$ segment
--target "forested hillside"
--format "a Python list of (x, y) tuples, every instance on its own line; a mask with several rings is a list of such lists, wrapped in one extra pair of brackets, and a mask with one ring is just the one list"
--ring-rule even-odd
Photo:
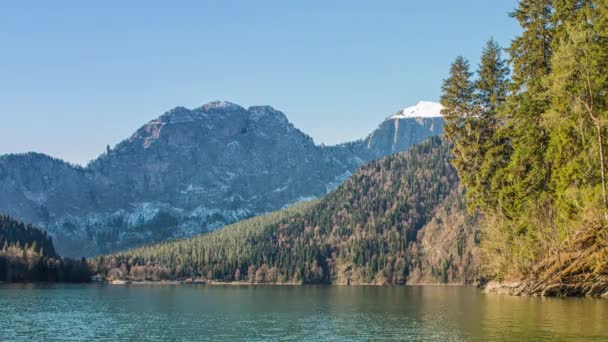
[(48, 236), (46, 232), (24, 223), (13, 219), (10, 216), (0, 215), (0, 246), (18, 244), (21, 246), (28, 246), (33, 247), (36, 252), (49, 257), (56, 257), (56, 253), (53, 244), (52, 239)]
[(453, 142), (454, 165), (466, 189), (470, 211), (482, 213), (481, 235), (486, 275), (491, 279), (522, 281), (512, 291), (518, 293), (554, 295), (600, 295), (608, 290), (608, 205), (606, 197), (606, 125), (608, 117), (608, 3), (604, 1), (582, 0), (522, 0), (512, 16), (521, 24), (522, 32), (508, 48), (510, 59), (506, 61), (501, 55), (501, 48), (491, 40), (483, 51), (479, 68), (474, 77), (465, 58), (459, 56), (451, 67), (449, 78), (444, 81), (442, 101), (446, 120), (445, 131), (447, 138)]
[[(269, 283), (401, 284), (408, 282), (473, 282), (476, 276), (476, 259), (475, 234), (471, 220), (464, 212), (463, 196), (454, 170), (449, 163), (449, 148), (440, 138), (433, 138), (405, 152), (368, 163), (337, 189), (318, 202), (304, 203), (288, 209), (228, 226), (219, 231), (189, 239), (156, 244), (92, 260), (93, 267), (108, 278), (139, 280), (177, 279), (200, 276), (209, 280)], [(445, 231), (451, 231), (441, 239), (436, 238)]]
[(62, 259), (56, 254), (52, 240), (48, 237), (46, 232), (27, 224), (15, 220), (7, 216), (0, 215), (0, 267), (0, 281), (18, 282), (25, 281), (54, 281), (77, 282), (89, 281), (91, 274), (86, 261), (82, 260), (78, 261), (67, 259)]

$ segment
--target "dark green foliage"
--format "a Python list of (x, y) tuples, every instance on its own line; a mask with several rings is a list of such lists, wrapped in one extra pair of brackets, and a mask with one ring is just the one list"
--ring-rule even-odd
[(451, 66), (449, 77), (443, 81), (441, 101), (443, 108), (442, 113), (445, 119), (444, 129), (446, 138), (453, 142), (452, 153), (454, 157), (451, 162), (459, 173), (461, 181), (469, 190), (469, 196), (473, 197), (476, 189), (474, 185), (482, 162), (479, 153), (481, 143), (480, 114), (479, 107), (476, 102), (475, 85), (471, 78), (473, 74), (470, 70), (469, 62), (463, 56), (458, 56)]
[(46, 232), (34, 227), (31, 225), (15, 220), (8, 216), (0, 215), (0, 246), (16, 244), (32, 246), (35, 246), (35, 251), (42, 255), (50, 257), (57, 257), (51, 238), (47, 236)]
[(494, 138), (498, 125), (497, 109), (502, 105), (506, 96), (508, 84), (506, 63), (501, 56), (501, 49), (495, 41), (489, 40), (483, 52), (477, 80), (472, 80), (473, 73), (469, 69), (469, 64), (462, 56), (457, 57), (450, 69), (450, 76), (443, 82), (441, 101), (446, 122), (444, 126), (446, 137), (453, 142), (452, 152), (454, 156), (452, 163), (458, 171), (462, 183), (466, 186), (470, 212), (474, 212), (476, 208), (484, 204), (485, 193), (489, 191), (491, 183), (490, 178), (497, 165), (503, 162), (504, 148), (497, 147), (494, 142)]
[(536, 93), (542, 90), (542, 78), (550, 72), (551, 68), (552, 45), (554, 34), (554, 23), (553, 12), (554, 0), (524, 0), (519, 2), (519, 7), (510, 15), (518, 21), (523, 31), (522, 34), (514, 39), (509, 49), (514, 72), (513, 75), (514, 89), (516, 93), (525, 92)]
[[(442, 89), (441, 103), (444, 108), (442, 112), (446, 121), (444, 128), (446, 138), (458, 142), (470, 135), (470, 129), (467, 125), (473, 122), (469, 119), (476, 117), (475, 94), (475, 88), (471, 78), (473, 74), (470, 70), (469, 62), (462, 56), (458, 56), (451, 66), (450, 71), (450, 76), (443, 82)], [(461, 148), (457, 146), (454, 146), (455, 152)]]
[(487, 43), (482, 52), (481, 63), (477, 72), (478, 76), (475, 86), (476, 94), (475, 92), (476, 104), (482, 108), (481, 115), (488, 120), (493, 120), (488, 124), (491, 129), (496, 126), (494, 115), (504, 102), (507, 96), (509, 84), (509, 70), (502, 56), (502, 50), (496, 41), (490, 39)]
[(336, 190), (319, 201), (300, 204), (285, 210), (241, 222), (212, 233), (188, 239), (152, 245), (92, 260), (98, 272), (110, 278), (124, 278), (140, 280), (172, 279), (199, 276), (209, 279), (229, 281), (319, 283), (403, 283), (408, 273), (408, 247), (416, 241), (417, 233), (429, 220), (438, 204), (457, 187), (457, 176), (449, 162), (447, 146), (438, 138), (434, 138), (405, 152), (368, 163)]
[(86, 260), (61, 259), (55, 252), (52, 241), (44, 231), (13, 219), (7, 216), (0, 216), (0, 263), (0, 281), (17, 282), (36, 282), (40, 281), (51, 282), (85, 282), (90, 280), (91, 272)]
[(285, 210), (275, 212), (239, 222), (225, 227), (215, 232), (177, 241), (169, 241), (142, 247), (109, 256), (98, 257), (92, 260), (99, 273), (107, 274), (109, 278), (127, 278), (143, 280), (175, 279), (200, 275), (214, 279), (224, 279), (247, 280), (247, 272), (251, 266), (256, 268), (253, 273), (270, 258), (274, 258), (276, 235), (275, 224), (312, 206), (317, 202), (308, 202), (295, 205)]
[[(512, 16), (521, 24), (522, 32), (512, 43), (509, 49), (513, 71), (511, 85), (507, 93), (507, 72), (496, 44), (490, 41), (483, 53), (474, 92), (478, 97), (476, 115), (468, 130), (460, 130), (472, 110), (453, 105), (469, 99), (469, 92), (454, 92), (452, 84), (463, 84), (466, 73), (453, 71), (462, 64), (460, 56), (450, 70), (450, 77), (446, 80), (442, 100), (449, 114), (446, 132), (455, 131), (459, 133), (447, 135), (454, 143), (454, 164), (467, 190), (468, 202), (474, 211), (479, 209), (483, 217), (482, 245), (485, 252), (488, 275), (492, 277), (552, 278), (559, 269), (558, 277), (579, 275), (587, 281), (593, 277), (607, 276), (605, 253), (608, 247), (605, 237), (608, 222), (607, 181), (605, 160), (608, 108), (608, 3), (604, 1), (582, 0), (522, 0)], [(598, 266), (573, 267), (561, 274), (577, 251), (594, 257), (579, 263)], [(586, 246), (586, 251), (578, 251), (579, 246)], [(583, 235), (587, 244), (580, 242)]]
[(477, 72), (478, 77), (475, 83), (475, 94), (479, 116), (476, 121), (477, 143), (473, 148), (478, 166), (471, 183), (467, 185), (468, 202), (470, 208), (488, 208), (497, 206), (495, 201), (491, 200), (489, 194), (495, 191), (493, 179), (498, 169), (502, 168), (507, 162), (510, 149), (505, 136), (500, 130), (502, 122), (501, 111), (508, 94), (508, 89), (510, 85), (509, 70), (502, 56), (502, 48), (491, 38), (482, 52), (480, 65)]

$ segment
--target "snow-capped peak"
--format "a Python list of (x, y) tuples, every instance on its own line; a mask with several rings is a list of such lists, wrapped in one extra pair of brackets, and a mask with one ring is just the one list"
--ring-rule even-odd
[(442, 108), (443, 108), (441, 104), (435, 102), (425, 101), (420, 101), (414, 106), (408, 107), (400, 111), (394, 115), (388, 118), (391, 119), (416, 118), (422, 117), (427, 118), (442, 117), (441, 112)]

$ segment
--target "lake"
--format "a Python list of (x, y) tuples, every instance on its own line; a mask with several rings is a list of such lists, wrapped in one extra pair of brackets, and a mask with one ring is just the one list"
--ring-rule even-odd
[(485, 295), (473, 287), (445, 286), (386, 287), (304, 286), (114, 285), (95, 284), (77, 285), (44, 285), (0, 284), (0, 340), (18, 341), (91, 340), (226, 340), (368, 340), (373, 339), (454, 341), (510, 339), (597, 340), (608, 339), (608, 300), (584, 298), (538, 298)]

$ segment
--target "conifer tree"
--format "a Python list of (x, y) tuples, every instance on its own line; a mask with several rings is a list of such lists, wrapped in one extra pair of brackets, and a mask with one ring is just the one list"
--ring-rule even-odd
[(522, 34), (513, 41), (509, 50), (513, 69), (513, 81), (511, 94), (508, 98), (502, 112), (504, 123), (497, 135), (508, 138), (509, 153), (508, 161), (503, 168), (497, 171), (493, 181), (496, 194), (497, 211), (508, 219), (522, 217), (517, 230), (529, 231), (530, 227), (525, 227), (527, 221), (526, 214), (535, 211), (536, 207), (547, 188), (551, 167), (544, 159), (548, 141), (548, 135), (542, 124), (542, 117), (549, 105), (543, 78), (551, 72), (552, 41), (554, 33), (552, 0), (522, 0), (515, 12), (511, 14), (520, 24), (523, 30)]
[[(488, 192), (492, 191), (491, 186), (491, 180), (497, 168), (503, 165), (507, 159), (508, 150), (506, 140), (495, 133), (500, 126), (499, 111), (507, 97), (509, 85), (509, 69), (506, 61), (502, 56), (501, 48), (494, 39), (490, 39), (482, 51), (481, 62), (477, 73), (478, 77), (475, 83), (475, 102), (478, 107), (479, 115), (477, 126), (480, 132), (480, 140), (478, 153), (481, 163), (479, 170), (474, 176), (476, 180), (474, 185), (475, 189), (469, 196), (469, 205), (475, 207), (492, 205), (491, 196)], [(477, 194), (476, 198), (472, 197)]]
[(469, 63), (464, 57), (458, 56), (451, 66), (449, 77), (443, 81), (441, 101), (443, 107), (442, 112), (445, 119), (444, 132), (446, 138), (453, 142), (452, 152), (453, 156), (452, 163), (458, 172), (462, 182), (467, 188), (469, 197), (475, 197), (475, 180), (481, 161), (479, 153), (481, 138), (478, 121), (479, 112), (475, 103), (475, 97), (474, 84), (471, 78), (473, 74), (470, 70)]
[(608, 25), (607, 11), (608, 5), (604, 0), (593, 3), (588, 1), (560, 1), (561, 5), (556, 12), (562, 19), (559, 40), (552, 60), (553, 70), (546, 80), (551, 96), (551, 109), (546, 116), (546, 121), (551, 133), (551, 144), (548, 156), (552, 161), (555, 170), (553, 180), (558, 199), (563, 207), (567, 219), (573, 219), (572, 214), (577, 214), (576, 206), (594, 201), (593, 194), (600, 195), (605, 219), (607, 215), (606, 144), (605, 138), (608, 115)]
[(513, 79), (516, 91), (533, 93), (542, 92), (542, 78), (549, 73), (551, 68), (552, 44), (554, 33), (553, 0), (521, 0), (516, 10), (510, 15), (518, 21), (523, 31), (512, 43), (509, 50), (514, 70)]
[[(512, 15), (521, 25), (522, 33), (512, 43), (509, 49), (510, 61), (513, 68), (512, 81), (508, 94), (502, 79), (508, 74), (497, 55), (499, 49), (490, 41), (486, 47), (479, 72), (480, 79), (476, 83), (476, 109), (472, 110), (481, 119), (469, 124), (474, 127), (466, 144), (467, 154), (455, 153), (455, 165), (461, 179), (467, 190), (467, 204), (470, 210), (481, 207), (485, 223), (482, 232), (482, 242), (487, 253), (492, 260), (487, 261), (495, 274), (524, 273), (533, 266), (538, 256), (537, 242), (542, 239), (538, 226), (553, 224), (541, 220), (546, 208), (552, 205), (551, 188), (549, 182), (551, 175), (551, 166), (545, 158), (549, 137), (543, 123), (543, 116), (550, 104), (544, 79), (551, 71), (551, 61), (555, 28), (553, 0), (522, 0)], [(460, 147), (457, 136), (447, 134), (451, 126), (449, 115), (446, 136), (454, 141), (454, 152)], [(495, 125), (484, 123), (484, 119), (491, 118)], [(445, 104), (448, 110), (446, 114), (452, 111), (448, 100)], [(464, 159), (466, 168), (458, 163)], [(499, 86), (495, 81), (500, 79)]]
[(483, 109), (482, 115), (485, 117), (493, 117), (499, 107), (506, 100), (509, 84), (508, 78), (509, 76), (509, 69), (504, 58), (502, 56), (502, 50), (498, 43), (492, 38), (486, 43), (481, 56), (481, 61), (478, 72), (478, 79), (475, 84), (476, 92), (476, 98), (477, 102)]
[(442, 113), (446, 120), (445, 134), (448, 139), (453, 140), (457, 140), (466, 135), (465, 119), (472, 116), (474, 111), (474, 85), (471, 80), (472, 74), (470, 70), (469, 62), (464, 57), (460, 56), (452, 63), (450, 70), (450, 76), (443, 82), (441, 102), (444, 108)]

